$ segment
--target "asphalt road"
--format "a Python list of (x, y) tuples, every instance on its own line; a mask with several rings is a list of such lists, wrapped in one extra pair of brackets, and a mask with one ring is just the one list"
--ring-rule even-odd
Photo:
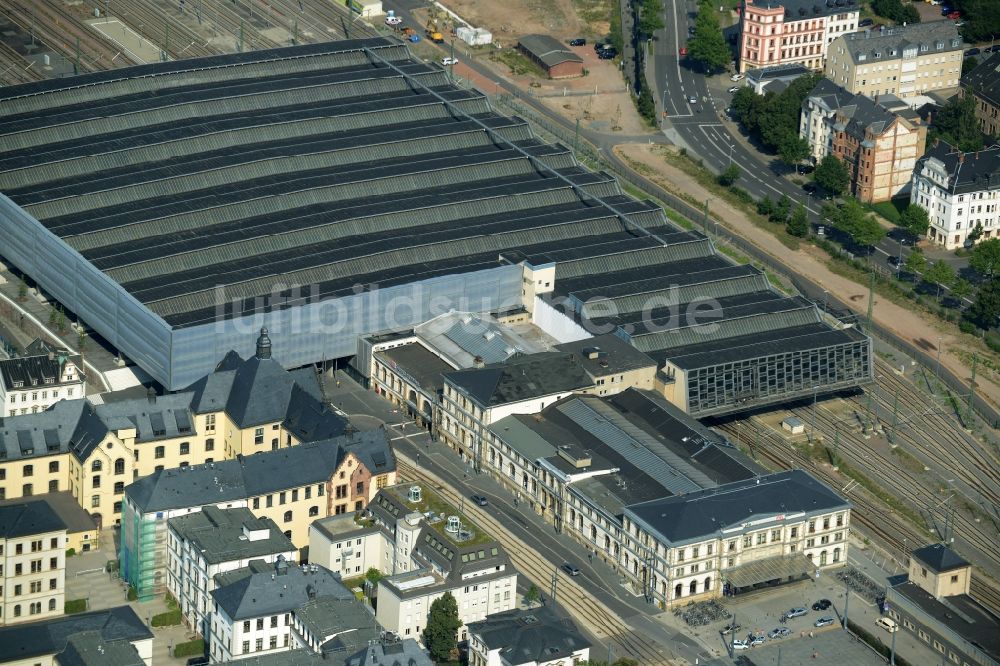
[[(707, 77), (699, 71), (698, 66), (687, 58), (679, 55), (679, 49), (688, 42), (688, 28), (694, 25), (697, 3), (693, 0), (664, 0), (665, 28), (657, 34), (651, 46), (652, 75), (650, 83), (656, 88), (657, 105), (667, 116), (661, 119), (665, 135), (699, 158), (714, 172), (721, 172), (731, 164), (737, 164), (742, 170), (738, 185), (751, 193), (756, 200), (767, 196), (774, 200), (785, 194), (794, 201), (805, 205), (814, 228), (823, 222), (821, 218), (822, 203), (808, 194), (800, 187), (786, 178), (793, 170), (774, 156), (766, 155), (750, 148), (735, 137), (739, 127), (725, 114), (733, 95), (727, 90), (736, 84), (725, 74)], [(902, 234), (892, 233), (875, 248), (873, 259), (885, 272), (895, 272), (898, 258), (905, 258), (909, 250), (899, 242)]]

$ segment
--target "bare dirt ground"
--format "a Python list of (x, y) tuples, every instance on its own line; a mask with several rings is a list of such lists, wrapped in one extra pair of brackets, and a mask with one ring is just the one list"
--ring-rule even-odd
[[(852, 310), (862, 315), (867, 313), (868, 294), (866, 288), (831, 271), (827, 265), (828, 257), (822, 250), (810, 244), (803, 243), (798, 251), (792, 251), (773, 236), (756, 227), (740, 210), (716, 198), (710, 203), (710, 211), (723, 225), (794, 268), (846, 302)], [(970, 382), (970, 371), (958, 353), (969, 354), (972, 339), (930, 317), (876, 295), (874, 318), (878, 323), (919, 348), (934, 353), (941, 339), (941, 364), (966, 381)], [(629, 164), (643, 165), (653, 172), (643, 174), (668, 191), (690, 195), (700, 201), (713, 195), (685, 172), (667, 163), (660, 152), (665, 147), (643, 144), (622, 144), (615, 148), (616, 153)], [(998, 373), (980, 365), (977, 375), (977, 391), (995, 405), (1000, 405), (1000, 386)]]
[(493, 33), (495, 41), (500, 41), (503, 47), (516, 44), (518, 36), (536, 33), (549, 34), (562, 41), (581, 35), (586, 26), (578, 16), (573, 0), (507, 0), (500, 2), (477, 0), (444, 0), (443, 4), (474, 26), (486, 28)]

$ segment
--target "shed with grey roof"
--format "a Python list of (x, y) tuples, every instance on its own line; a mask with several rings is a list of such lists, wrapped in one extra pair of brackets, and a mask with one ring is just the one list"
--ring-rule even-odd
[(553, 79), (578, 77), (583, 75), (584, 67), (583, 59), (570, 48), (549, 35), (539, 34), (530, 34), (518, 38), (518, 49), (539, 66)]

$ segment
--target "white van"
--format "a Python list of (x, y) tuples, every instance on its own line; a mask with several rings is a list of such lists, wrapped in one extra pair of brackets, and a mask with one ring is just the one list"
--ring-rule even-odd
[(876, 625), (884, 629), (890, 633), (898, 631), (898, 627), (897, 623), (893, 620), (887, 617), (879, 617), (876, 621)]

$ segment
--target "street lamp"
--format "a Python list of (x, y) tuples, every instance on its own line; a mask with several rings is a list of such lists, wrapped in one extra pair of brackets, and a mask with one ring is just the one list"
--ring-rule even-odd
[(905, 242), (902, 236), (898, 239), (899, 245), (899, 251), (897, 261), (896, 268), (897, 278), (899, 275), (902, 263), (902, 250)]
[(730, 145), (729, 150), (729, 163), (731, 167), (733, 164), (733, 151), (734, 147), (734, 143)]

